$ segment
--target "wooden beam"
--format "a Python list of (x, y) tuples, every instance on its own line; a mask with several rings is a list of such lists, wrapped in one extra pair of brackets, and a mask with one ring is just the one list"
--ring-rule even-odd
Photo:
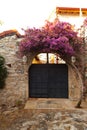
[[(56, 15), (59, 15), (57, 14), (62, 15), (73, 15), (77, 16), (78, 15), (79, 17), (80, 13), (80, 8), (76, 8), (64, 7), (56, 7)], [(82, 16), (87, 16), (87, 8), (81, 8), (82, 14)]]

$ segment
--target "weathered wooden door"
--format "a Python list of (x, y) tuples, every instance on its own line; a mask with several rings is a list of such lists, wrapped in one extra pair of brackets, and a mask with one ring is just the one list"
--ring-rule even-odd
[(29, 70), (29, 97), (36, 98), (68, 98), (68, 68), (66, 64), (32, 64)]

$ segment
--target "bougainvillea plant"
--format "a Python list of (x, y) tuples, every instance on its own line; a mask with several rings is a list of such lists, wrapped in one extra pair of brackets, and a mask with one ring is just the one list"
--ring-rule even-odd
[(33, 52), (39, 52), (37, 53), (44, 52), (52, 52), (57, 53), (59, 54), (61, 58), (66, 59), (66, 58), (69, 59), (72, 55), (76, 55), (77, 52), (81, 52), (81, 47), (82, 43), (81, 38), (78, 37), (77, 32), (74, 31), (71, 24), (70, 24), (66, 22), (61, 22), (58, 20), (59, 21), (49, 22), (47, 21), (45, 26), (40, 29), (32, 28), (34, 29), (30, 28), (26, 30), (25, 29), (25, 34), (24, 38), (20, 43), (19, 48), (22, 55), (28, 55), (28, 53)]
[(83, 24), (86, 26), (87, 26), (87, 16), (84, 20)]

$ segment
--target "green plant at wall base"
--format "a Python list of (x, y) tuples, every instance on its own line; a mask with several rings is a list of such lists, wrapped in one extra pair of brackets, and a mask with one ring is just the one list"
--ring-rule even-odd
[(8, 74), (7, 69), (5, 66), (5, 60), (3, 56), (0, 56), (0, 89), (4, 88), (5, 86), (5, 81), (7, 77)]

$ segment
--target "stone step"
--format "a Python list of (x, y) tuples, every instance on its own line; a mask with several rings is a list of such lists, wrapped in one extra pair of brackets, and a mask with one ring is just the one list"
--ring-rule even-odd
[(27, 101), (24, 109), (56, 109), (60, 108), (65, 109), (70, 109), (75, 107), (71, 100), (69, 99), (50, 99), (52, 98), (48, 99), (44, 99), (38, 98), (40, 99), (30, 99)]

